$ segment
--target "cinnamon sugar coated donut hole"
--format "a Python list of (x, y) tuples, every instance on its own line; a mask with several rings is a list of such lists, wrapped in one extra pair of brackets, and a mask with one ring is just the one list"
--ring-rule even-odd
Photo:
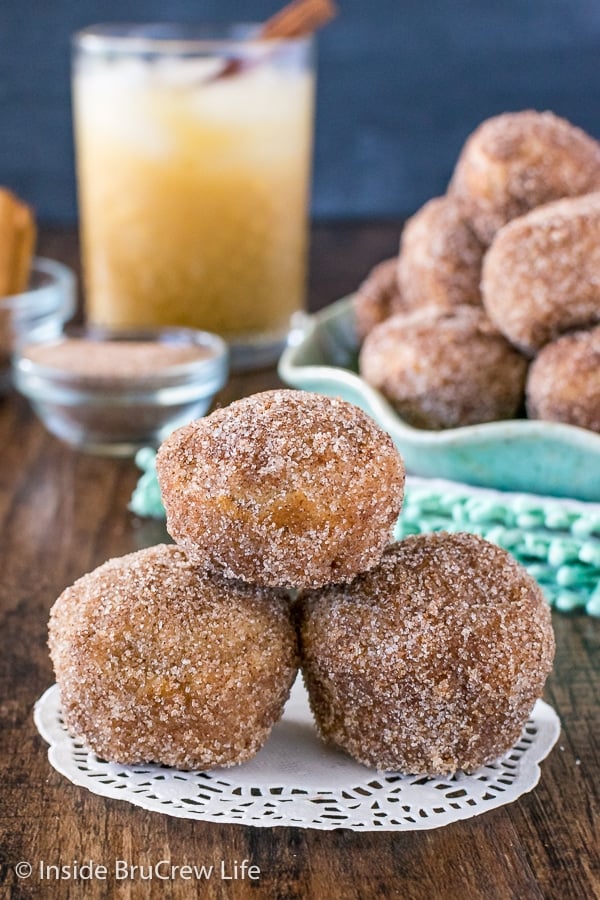
[(353, 301), (356, 333), (359, 341), (363, 340), (373, 327), (386, 319), (395, 312), (399, 311), (405, 307), (398, 283), (397, 256), (382, 262), (375, 266), (358, 288)]
[(188, 769), (228, 766), (245, 761), (258, 751), (281, 714), (297, 671), (297, 644), (289, 610), (289, 598), (283, 592), (202, 578), (178, 547), (161, 545), (106, 562), (65, 590), (53, 606), (49, 627), (49, 645), (59, 687), (63, 716), (71, 734), (84, 740), (101, 759), (127, 764), (151, 762)]
[(276, 390), (250, 396), (178, 430), (158, 449), (157, 470), (170, 534), (192, 559), (205, 570), (230, 578), (270, 585), (317, 587), (333, 581), (347, 581), (376, 564), (389, 540), (403, 501), (404, 465), (389, 436), (359, 408), (343, 401), (301, 391)]
[(463, 304), (481, 306), (480, 282), (481, 270), (484, 247), (463, 217), (457, 203), (452, 197), (445, 196), (432, 199), (407, 221), (402, 234), (398, 264), (398, 281), (407, 308), (416, 308), (428, 305), (438, 305), (449, 309)]
[(552, 113), (528, 110), (520, 112), (503, 114), (484, 121), (467, 140), (458, 161), (448, 190), (483, 243), (489, 244), (498, 230), (509, 221), (540, 205), (565, 197), (577, 196), (600, 189), (600, 144), (578, 127)]
[(531, 365), (527, 383), (527, 408), (530, 418), (562, 422), (600, 433), (600, 326), (590, 330), (566, 335), (545, 346)]
[(484, 306), (489, 316), (510, 342), (532, 356), (543, 346), (567, 331), (600, 323), (600, 192), (581, 197), (565, 199), (539, 208), (505, 226), (497, 235), (484, 260), (482, 283)]
[(482, 310), (464, 306), (452, 310), (430, 307), (388, 319), (373, 330), (364, 343), (359, 358), (360, 373), (367, 383), (379, 390), (407, 423), (417, 428), (436, 430), (510, 418), (516, 415), (522, 403), (527, 364), (525, 360), (494, 327)]
[(302, 595), (299, 602), (300, 644), (304, 679), (321, 737), (368, 766), (410, 774), (449, 775), (460, 769), (471, 772), (503, 755), (515, 744), (552, 667), (554, 644), (550, 613), (538, 585), (507, 552), (474, 535), (437, 533), (411, 537), (388, 548), (379, 566), (346, 586), (336, 585)]

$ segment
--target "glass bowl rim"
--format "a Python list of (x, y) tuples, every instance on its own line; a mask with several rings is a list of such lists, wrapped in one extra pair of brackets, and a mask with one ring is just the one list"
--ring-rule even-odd
[(62, 263), (52, 259), (36, 256), (32, 262), (30, 279), (33, 274), (41, 274), (47, 277), (46, 281), (19, 293), (0, 298), (0, 311), (15, 311), (24, 312), (29, 309), (36, 313), (40, 313), (40, 296), (52, 296), (57, 290), (64, 294), (65, 300), (73, 296), (72, 303), (68, 305), (68, 313), (71, 314), (74, 310), (75, 275), (72, 269)]
[[(91, 25), (72, 34), (73, 48), (88, 53), (122, 53), (159, 55), (188, 54), (239, 54), (242, 49), (257, 49), (277, 46), (288, 47), (312, 46), (314, 39), (312, 34), (290, 38), (261, 38), (257, 36), (262, 23), (252, 22), (224, 22), (183, 23), (161, 22), (131, 23), (104, 22)], [(180, 29), (182, 36), (166, 36), (169, 29), (173, 32)], [(150, 30), (165, 30), (165, 36), (152, 35)]]
[[(15, 354), (14, 367), (20, 382), (35, 381), (42, 390), (34, 392), (39, 399), (42, 393), (63, 390), (78, 392), (81, 396), (101, 394), (108, 396), (136, 397), (182, 385), (195, 385), (207, 394), (216, 390), (226, 382), (228, 372), (229, 352), (226, 342), (214, 333), (197, 329), (178, 327), (113, 329), (89, 324), (69, 326), (57, 338), (42, 342), (30, 341), (21, 345)], [(176, 364), (152, 373), (140, 375), (115, 375), (99, 376), (82, 374), (37, 362), (27, 356), (27, 348), (39, 343), (53, 345), (68, 337), (89, 337), (100, 343), (104, 340), (141, 341), (145, 340), (157, 343), (177, 343), (181, 346), (195, 346), (209, 348), (212, 354)]]

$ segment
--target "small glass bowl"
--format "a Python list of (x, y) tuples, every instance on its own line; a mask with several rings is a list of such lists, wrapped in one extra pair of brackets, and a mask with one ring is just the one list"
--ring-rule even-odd
[[(14, 379), (16, 388), (30, 400), (36, 412), (49, 431), (65, 442), (85, 452), (114, 456), (130, 456), (143, 446), (157, 446), (176, 428), (204, 415), (217, 391), (225, 384), (228, 374), (228, 351), (225, 342), (215, 334), (184, 328), (171, 328), (119, 331), (89, 326), (77, 328), (67, 328), (60, 341), (30, 342), (20, 347), (14, 359)], [(160, 362), (156, 368), (156, 354), (172, 353), (173, 348), (183, 349), (188, 356), (197, 349), (198, 355), (183, 361)], [(79, 356), (65, 351), (69, 338), (79, 339)], [(140, 357), (132, 348), (142, 346)], [(123, 343), (124, 354), (115, 345)]]
[(35, 258), (32, 264), (29, 287), (27, 291), (0, 299), (0, 394), (4, 394), (11, 385), (11, 358), (17, 346), (28, 340), (52, 340), (60, 335), (65, 323), (73, 316), (76, 305), (75, 277), (71, 270), (59, 262), (43, 258)]

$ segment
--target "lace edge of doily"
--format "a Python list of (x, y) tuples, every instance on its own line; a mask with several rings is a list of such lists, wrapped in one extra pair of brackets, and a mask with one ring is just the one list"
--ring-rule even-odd
[[(36, 703), (34, 710), (34, 720), (39, 733), (48, 744), (48, 759), (53, 768), (74, 785), (109, 799), (124, 800), (145, 810), (179, 818), (256, 827), (297, 827), (328, 831), (343, 828), (355, 831), (398, 831), (431, 830), (471, 818), (512, 803), (536, 787), (541, 776), (540, 764), (548, 755), (558, 740), (561, 728), (560, 721), (554, 709), (542, 700), (537, 701), (531, 717), (539, 728), (534, 746), (526, 751), (519, 759), (519, 776), (517, 790), (507, 796), (498, 794), (485, 801), (485, 805), (465, 806), (423, 821), (417, 820), (409, 825), (405, 823), (395, 826), (389, 823), (329, 821), (325, 819), (307, 821), (299, 817), (265, 818), (228, 818), (227, 813), (216, 814), (204, 808), (197, 810), (175, 806), (168, 800), (161, 802), (134, 791), (128, 792), (125, 786), (115, 789), (113, 782), (108, 785), (85, 770), (78, 771), (72, 760), (73, 740), (56, 716), (58, 691), (57, 685), (52, 685)], [(331, 794), (332, 802), (338, 802), (340, 790), (328, 792), (318, 791), (320, 795)], [(365, 770), (370, 781), (386, 773)], [(288, 785), (274, 784), (271, 789), (295, 789)], [(221, 774), (218, 781), (235, 788), (235, 782), (228, 782)], [(296, 785), (302, 791), (306, 786)], [(363, 785), (357, 784), (356, 789), (360, 789)], [(511, 755), (512, 749), (503, 758)], [(535, 749), (535, 755), (529, 755)]]

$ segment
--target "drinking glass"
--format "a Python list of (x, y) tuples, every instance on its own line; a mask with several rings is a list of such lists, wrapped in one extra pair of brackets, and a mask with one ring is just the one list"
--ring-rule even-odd
[(274, 362), (284, 345), (292, 316), (305, 306), (308, 205), (313, 126), (314, 67), (312, 39), (259, 40), (258, 26), (238, 25), (216, 28), (108, 25), (89, 28), (75, 35), (73, 72), (74, 118), (81, 231), (87, 319), (93, 324), (115, 328), (185, 326), (216, 332), (228, 341), (235, 369), (254, 368)]

